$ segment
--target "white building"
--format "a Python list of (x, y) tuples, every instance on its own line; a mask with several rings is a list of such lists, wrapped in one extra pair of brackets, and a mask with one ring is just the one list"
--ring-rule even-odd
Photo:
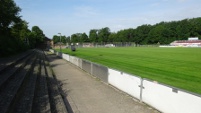
[(201, 40), (198, 39), (198, 37), (192, 37), (188, 38), (188, 40), (177, 40), (169, 44), (172, 46), (185, 47), (201, 47)]

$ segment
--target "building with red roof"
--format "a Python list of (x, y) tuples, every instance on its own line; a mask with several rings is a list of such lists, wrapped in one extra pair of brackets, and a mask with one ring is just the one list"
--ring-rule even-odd
[(192, 38), (188, 38), (188, 40), (177, 40), (169, 44), (172, 46), (185, 47), (201, 47), (201, 39), (200, 41), (198, 37), (190, 37)]

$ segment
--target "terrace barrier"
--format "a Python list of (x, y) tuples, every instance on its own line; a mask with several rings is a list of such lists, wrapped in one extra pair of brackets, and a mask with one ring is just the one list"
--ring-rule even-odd
[(201, 111), (201, 95), (182, 90), (174, 87), (158, 83), (158, 82), (153, 81), (133, 75), (122, 72), (117, 70), (111, 69), (105, 66), (100, 65), (89, 61), (65, 54), (57, 52), (53, 50), (49, 50), (52, 52), (56, 54), (66, 60), (77, 66), (88, 73), (115, 87), (130, 95), (151, 106), (157, 109), (162, 112), (167, 113), (200, 113)]
[(200, 113), (201, 111), (201, 96), (192, 94), (178, 89), (170, 86), (168, 86), (144, 79), (143, 80), (143, 86), (144, 88), (142, 94), (142, 101), (157, 108), (161, 111), (167, 113)]
[(82, 69), (87, 72), (87, 73), (92, 74), (91, 67), (91, 62), (90, 62), (86, 60), (82, 60)]

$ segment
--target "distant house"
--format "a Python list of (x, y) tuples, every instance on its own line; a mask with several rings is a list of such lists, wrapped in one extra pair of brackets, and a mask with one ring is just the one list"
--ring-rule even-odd
[(53, 44), (52, 45), (52, 40), (47, 37), (45, 37), (44, 42), (44, 48), (48, 49), (52, 48)]
[(44, 38), (43, 42), (38, 44), (36, 47), (42, 49), (49, 49), (53, 47), (52, 40), (47, 37), (44, 37)]
[(56, 42), (58, 43), (54, 44), (54, 48), (60, 48), (61, 45), (61, 48), (65, 48), (67, 46), (65, 44), (61, 42)]
[(187, 39), (189, 40), (177, 40), (169, 44), (172, 46), (185, 47), (201, 47), (201, 39), (200, 41), (198, 37), (191, 37), (189, 38)]

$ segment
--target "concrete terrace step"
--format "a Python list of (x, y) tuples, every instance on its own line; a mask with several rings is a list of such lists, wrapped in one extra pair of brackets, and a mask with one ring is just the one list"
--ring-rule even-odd
[(30, 55), (28, 56), (27, 54), (26, 58), (22, 59), (13, 65), (6, 68), (8, 69), (1, 72), (0, 81), (0, 89), (5, 86), (3, 85), (8, 83), (5, 82), (8, 82), (10, 78), (22, 68), (26, 65), (27, 61), (31, 59), (29, 58), (33, 57)]
[(52, 112), (61, 113), (67, 113), (67, 110), (63, 99), (61, 95), (59, 90), (57, 81), (56, 80), (53, 75), (52, 71), (46, 58), (45, 62), (46, 66), (46, 71), (48, 78), (47, 76), (48, 84), (48, 88), (51, 104), (51, 106)]
[(27, 56), (27, 54), (22, 57), (20, 56), (16, 62), (12, 63), (10, 63), (10, 61), (4, 63), (9, 65), (3, 69), (0, 74), (1, 74), (0, 79), (0, 113), (68, 113), (64, 100), (63, 96), (61, 94), (57, 79), (55, 79), (55, 78), (43, 51), (39, 50), (34, 50), (34, 52), (30, 52)]
[(38, 57), (35, 61), (34, 65), (33, 65), (29, 74), (30, 75), (27, 75), (22, 86), (19, 97), (16, 100), (15, 104), (12, 105), (14, 106), (12, 106), (10, 111), (14, 113), (30, 113), (32, 111), (32, 107), (34, 95), (36, 83), (37, 77), (39, 70), (38, 71), (39, 65), (39, 61)]
[(44, 56), (40, 53), (40, 63), (39, 74), (36, 85), (36, 91), (34, 97), (33, 105), (32, 107), (33, 111), (31, 112), (36, 113), (44, 112), (47, 113), (51, 113), (50, 104), (48, 92), (46, 77), (45, 69), (45, 65), (42, 57)]
[(31, 50), (27, 51), (23, 53), (10, 57), (6, 58), (0, 58), (0, 74), (5, 71), (10, 67), (12, 67), (14, 65), (28, 56), (32, 54), (31, 53), (35, 51), (36, 50)]
[(17, 73), (13, 75), (13, 76), (7, 83), (0, 91), (0, 112), (2, 113), (6, 113), (9, 109), (9, 108), (13, 102), (16, 97), (17, 99), (18, 93), (18, 92), (22, 84), (25, 77), (28, 73), (29, 72), (33, 62), (31, 62), (34, 58), (33, 56), (27, 63), (23, 69), (19, 69), (21, 70)]

